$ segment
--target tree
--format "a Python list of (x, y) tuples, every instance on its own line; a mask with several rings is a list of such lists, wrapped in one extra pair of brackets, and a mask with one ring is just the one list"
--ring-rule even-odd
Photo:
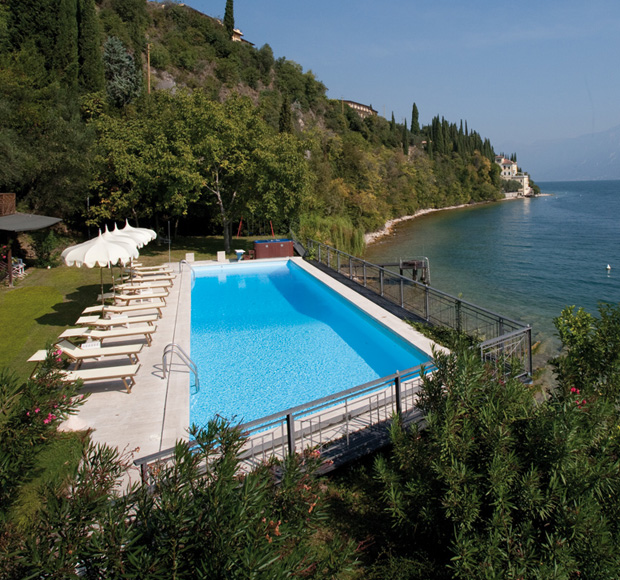
[(197, 202), (200, 198), (203, 179), (197, 168), (198, 163), (189, 138), (188, 120), (182, 116), (178, 106), (180, 99), (165, 92), (156, 92), (149, 107), (139, 116), (123, 119), (105, 115), (96, 121), (98, 139), (94, 181), (98, 202), (93, 204), (90, 218), (94, 223), (131, 216), (137, 220), (144, 217), (154, 218), (157, 225), (160, 218), (177, 220), (186, 215), (191, 204)]
[(223, 23), (229, 39), (232, 39), (235, 26), (234, 15), (233, 0), (227, 0), (226, 3), (224, 20)]
[(79, 0), (78, 9), (78, 42), (79, 64), (79, 84), (82, 89), (88, 92), (98, 92), (104, 88), (104, 75), (101, 45), (101, 33), (94, 0)]
[(419, 116), (418, 107), (414, 101), (412, 108), (412, 113), (411, 124), (410, 128), (413, 135), (417, 135), (420, 133)]
[(77, 17), (78, 13), (77, 0), (60, 0), (58, 4), (58, 18), (55, 51), (53, 53), (54, 68), (58, 71), (64, 81), (69, 87), (73, 88), (77, 86), (79, 68), (78, 59), (78, 32)]
[(282, 103), (280, 111), (279, 124), (279, 130), (282, 134), (284, 132), (289, 133), (293, 133), (293, 124), (291, 112), (291, 105), (289, 100), (287, 96), (283, 96)]
[(402, 147), (404, 155), (408, 156), (409, 150), (409, 133), (407, 129), (407, 125), (405, 120), (402, 131)]
[(113, 37), (109, 37), (104, 46), (104, 64), (106, 83), (106, 90), (111, 103), (117, 107), (123, 107), (128, 104), (140, 94), (142, 86), (141, 74), (132, 56), (127, 50), (120, 39)]

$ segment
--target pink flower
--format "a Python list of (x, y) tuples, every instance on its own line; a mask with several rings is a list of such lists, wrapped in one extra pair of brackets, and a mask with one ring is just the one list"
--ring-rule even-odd
[(47, 424), (51, 421), (49, 420), (51, 419), (47, 418), (43, 420), (44, 424)]
[(40, 412), (40, 408), (35, 408), (34, 412), (37, 413), (39, 413)]
[(25, 413), (28, 415), (26, 416), (30, 416), (30, 412)]

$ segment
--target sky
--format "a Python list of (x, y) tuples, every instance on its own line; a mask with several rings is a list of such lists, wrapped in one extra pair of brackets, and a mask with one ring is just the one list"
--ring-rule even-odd
[[(512, 3), (477, 0), (309, 0), (234, 0), (235, 26), (258, 48), (269, 43), (276, 58), (283, 57), (295, 61), (326, 85), (329, 98), (351, 100), (371, 105), (383, 116), (410, 123), (413, 101), (418, 105), (421, 124), (428, 124), (436, 114), (451, 122), (468, 121), (468, 127), (489, 138), (496, 151), (538, 141), (568, 138), (601, 131), (620, 125), (620, 0), (524, 0)], [(185, 3), (211, 16), (223, 17), (227, 0), (190, 0)]]

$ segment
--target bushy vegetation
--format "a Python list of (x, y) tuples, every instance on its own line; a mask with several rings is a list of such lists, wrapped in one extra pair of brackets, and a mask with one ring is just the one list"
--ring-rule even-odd
[[(155, 226), (161, 221), (173, 219), (179, 232), (202, 234), (225, 231), (226, 245), (233, 224), (242, 220), (251, 232), (287, 234), (290, 227), (304, 236), (306, 229), (345, 250), (359, 254), (363, 233), (380, 228), (387, 220), (426, 207), (437, 207), (498, 198), (500, 184), (490, 143), (475, 132), (435, 118), (429, 126), (419, 126), (415, 104), (410, 127), (375, 115), (362, 119), (351, 107), (326, 98), (326, 87), (310, 72), (284, 57), (275, 57), (268, 44), (258, 48), (243, 42), (233, 42), (224, 24), (177, 2), (148, 3), (144, 0), (64, 0), (60, 2), (0, 1), (0, 189), (15, 192), (25, 208), (61, 217), (73, 229), (129, 216)], [(147, 43), (155, 80), (165, 72), (176, 82), (176, 90), (146, 92), (145, 73)], [(209, 143), (196, 130), (204, 122), (214, 133)], [(251, 138), (242, 143), (237, 138), (252, 122)], [(226, 7), (228, 29), (234, 20), (230, 1)], [(233, 167), (226, 160), (234, 149), (238, 154)], [(228, 130), (223, 130), (221, 115), (227, 115)]]
[(5, 374), (0, 374), (0, 575), (5, 579), (94, 577), (99, 578), (342, 578), (355, 567), (354, 544), (345, 538), (330, 534), (321, 528), (326, 512), (317, 479), (312, 475), (321, 460), (319, 454), (312, 451), (290, 458), (281, 465), (264, 465), (244, 476), (240, 475), (239, 451), (243, 441), (239, 430), (215, 419), (203, 429), (192, 429), (193, 444), (178, 442), (173, 460), (152, 470), (148, 484), (138, 483), (125, 487), (130, 457), (120, 457), (117, 450), (98, 445), (67, 445), (67, 436), (56, 432), (57, 424), (79, 406), (78, 385), (60, 381), (59, 369), (62, 365), (59, 353), (52, 351), (36, 377), (22, 384)]

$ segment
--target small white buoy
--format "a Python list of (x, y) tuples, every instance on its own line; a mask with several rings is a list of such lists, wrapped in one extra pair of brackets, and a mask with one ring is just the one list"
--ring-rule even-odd
[(608, 271), (611, 270), (611, 266), (608, 264), (606, 268)]

